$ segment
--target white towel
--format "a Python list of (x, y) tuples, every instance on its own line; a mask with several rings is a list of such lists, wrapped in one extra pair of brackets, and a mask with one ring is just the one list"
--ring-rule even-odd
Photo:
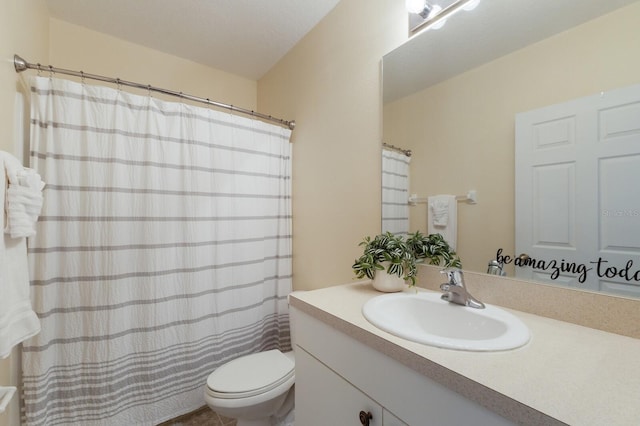
[(432, 222), (434, 226), (439, 227), (446, 227), (448, 223), (449, 215), (449, 201), (440, 197), (435, 197), (429, 204), (431, 210), (432, 216)]
[(439, 195), (428, 197), (428, 233), (433, 234), (437, 233), (441, 234), (453, 250), (456, 250), (457, 238), (457, 201), (455, 195)]
[(12, 238), (18, 238), (27, 237), (35, 235), (35, 226), (42, 207), (43, 201), (42, 190), (45, 185), (40, 176), (35, 170), (23, 167), (17, 159), (8, 153), (0, 151), (0, 158), (3, 164), (8, 184), (4, 206), (6, 211), (5, 226), (5, 233), (10, 234)]
[[(32, 310), (29, 293), (29, 281), (26, 242), (26, 238), (13, 238), (3, 232), (0, 241), (0, 359), (9, 357), (12, 347), (40, 332), (40, 321)], [(8, 174), (15, 172), (17, 177), (22, 167), (19, 161), (8, 153), (0, 151), (0, 162), (3, 179), (0, 179), (0, 207), (0, 223), (6, 223), (6, 214), (5, 210), (8, 182)]]

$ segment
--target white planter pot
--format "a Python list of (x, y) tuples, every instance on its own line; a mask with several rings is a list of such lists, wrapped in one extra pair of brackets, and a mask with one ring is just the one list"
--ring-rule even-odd
[(374, 289), (383, 292), (399, 292), (404, 290), (405, 282), (402, 278), (396, 275), (387, 273), (388, 262), (384, 262), (383, 265), (385, 269), (376, 271), (375, 277), (372, 282)]

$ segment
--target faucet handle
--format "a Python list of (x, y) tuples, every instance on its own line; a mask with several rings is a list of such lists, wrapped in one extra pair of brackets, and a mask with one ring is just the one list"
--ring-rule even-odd
[(442, 299), (452, 303), (474, 308), (481, 309), (485, 308), (485, 305), (481, 302), (477, 300), (468, 292), (464, 283), (463, 272), (460, 268), (447, 268), (440, 271), (441, 274), (446, 274), (449, 282), (441, 284), (440, 289), (447, 292), (441, 296)]
[(449, 282), (445, 284), (456, 286), (464, 286), (463, 270), (456, 268), (446, 268), (442, 270), (439, 273), (447, 275), (448, 281)]

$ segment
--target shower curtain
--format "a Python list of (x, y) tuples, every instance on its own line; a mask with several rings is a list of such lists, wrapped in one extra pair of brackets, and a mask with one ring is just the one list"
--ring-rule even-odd
[(408, 203), (409, 193), (409, 172), (410, 158), (404, 154), (386, 149), (382, 149), (382, 232), (390, 232), (397, 235), (407, 234), (409, 231), (409, 207)]
[(45, 201), (36, 236), (28, 242), (33, 303), (42, 325), (42, 332), (23, 346), (24, 423), (28, 425), (153, 425), (204, 405), (203, 390), (208, 374), (223, 363), (241, 355), (274, 348), (290, 348), (287, 297), (291, 289), (291, 159), (288, 129), (221, 112), (139, 96), (113, 89), (36, 76), (31, 81), (31, 164), (46, 181)]

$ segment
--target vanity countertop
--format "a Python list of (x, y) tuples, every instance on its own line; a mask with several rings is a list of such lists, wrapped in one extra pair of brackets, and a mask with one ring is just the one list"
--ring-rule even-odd
[(468, 398), (520, 424), (549, 424), (562, 422), (572, 425), (640, 425), (640, 340), (505, 308), (518, 317), (529, 327), (532, 337), (528, 344), (516, 350), (501, 352), (470, 352), (437, 348), (416, 343), (394, 336), (375, 327), (362, 316), (361, 308), (369, 299), (383, 294), (374, 290), (370, 282), (365, 281), (292, 294), (290, 302), (292, 306), (318, 319)]

